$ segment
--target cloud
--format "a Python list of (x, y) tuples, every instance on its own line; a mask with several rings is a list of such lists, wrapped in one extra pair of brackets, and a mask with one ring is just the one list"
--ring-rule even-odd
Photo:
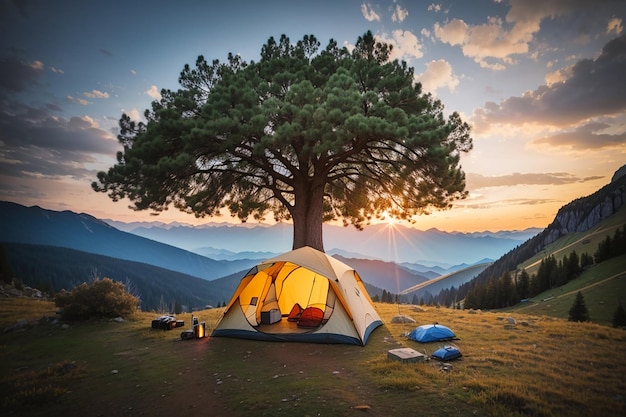
[(560, 172), (554, 173), (516, 173), (500, 176), (484, 176), (480, 174), (468, 173), (466, 175), (467, 188), (473, 190), (484, 188), (497, 187), (505, 187), (525, 185), (561, 185), (591, 181), (603, 178), (604, 177), (591, 177), (581, 178), (569, 173)]
[[(542, 21), (573, 13), (584, 15), (594, 11), (594, 3), (584, 0), (543, 0), (539, 2), (523, 0), (511, 0), (509, 10), (504, 19), (496, 16), (490, 16), (486, 23), (474, 25), (467, 23), (460, 19), (454, 19), (445, 23), (435, 23), (434, 28), (434, 35), (442, 42), (461, 47), (464, 55), (472, 59), (483, 68), (499, 71), (516, 62), (516, 57), (529, 53), (535, 34), (539, 31)], [(622, 22), (611, 21), (607, 30), (617, 30)]]
[(67, 96), (66, 99), (71, 102), (80, 104), (81, 105), (85, 106), (91, 104), (89, 101), (81, 98), (77, 98), (72, 96)]
[[(560, 200), (540, 198), (519, 198), (517, 199), (499, 199), (495, 201), (488, 201), (477, 203), (458, 202), (457, 204), (465, 209), (479, 210), (484, 209), (491, 209), (504, 207), (509, 208), (512, 206), (530, 206), (548, 204), (560, 201)], [(540, 218), (544, 218), (543, 214)]]
[(440, 4), (432, 3), (428, 6), (427, 10), (430, 11), (438, 12), (441, 11), (441, 7), (442, 8)]
[(387, 34), (375, 37), (382, 42), (393, 45), (393, 49), (390, 56), (390, 60), (406, 58), (421, 58), (424, 54), (422, 51), (422, 45), (416, 35), (409, 31), (397, 30), (392, 32), (391, 37)]
[(441, 41), (449, 44), (453, 46), (462, 45), (466, 42), (468, 35), (469, 27), (463, 20), (455, 18), (444, 26), (442, 26), (438, 23), (435, 24), (434, 29), (435, 36)]
[(556, 83), (565, 81), (571, 76), (571, 72), (572, 66), (568, 67), (562, 68), (546, 74), (544, 78), (546, 85), (550, 86)]
[(525, 34), (523, 35), (516, 31), (507, 32), (503, 27), (503, 21), (496, 17), (490, 17), (487, 24), (470, 26), (461, 19), (454, 19), (442, 26), (437, 22), (434, 27), (434, 34), (440, 41), (455, 46), (460, 46), (465, 56), (470, 57), (483, 68), (488, 68), (494, 70), (505, 70), (505, 65), (513, 62), (511, 55), (528, 53), (528, 43), (532, 37)]
[(609, 34), (614, 34), (618, 35), (622, 33), (623, 32), (622, 19), (614, 17), (608, 22), (606, 33)]
[(120, 146), (111, 133), (100, 128), (95, 121), (87, 116), (65, 119), (50, 115), (47, 111), (13, 103), (1, 102), (0, 107), (0, 126), (2, 146), (0, 150), (0, 175), (14, 177), (32, 177), (43, 176), (50, 177), (67, 176), (78, 179), (93, 178), (93, 173), (86, 165), (99, 162), (104, 158), (113, 159)]
[(155, 100), (160, 100), (162, 97), (156, 85), (152, 85), (146, 92), (146, 94)]
[(455, 90), (459, 83), (458, 77), (453, 74), (452, 67), (446, 60), (440, 59), (439, 60), (428, 62), (426, 71), (416, 77), (418, 81), (422, 83), (423, 90), (426, 92), (434, 92), (440, 88), (448, 88), (451, 92)]
[(392, 21), (394, 21), (403, 22), (406, 18), (408, 16), (408, 12), (407, 10), (402, 8), (400, 5), (396, 4), (394, 10), (393, 8)]
[(494, 124), (509, 124), (522, 125), (526, 123), (536, 123), (559, 127), (575, 126), (595, 117), (622, 114), (626, 109), (626, 85), (622, 75), (626, 73), (626, 35), (609, 41), (603, 48), (601, 54), (595, 59), (583, 59), (566, 71), (568, 78), (559, 82), (557, 76), (550, 85), (543, 85), (532, 91), (528, 91), (519, 97), (511, 97), (498, 104), (491, 102), (486, 103), (484, 107), (475, 111), (476, 125), (485, 127)]
[(602, 123), (592, 122), (576, 128), (570, 131), (561, 132), (539, 138), (532, 141), (530, 145), (547, 145), (553, 147), (559, 147), (571, 149), (577, 151), (583, 151), (591, 149), (596, 150), (610, 148), (622, 148), (626, 147), (626, 132), (614, 134), (604, 133), (602, 131), (612, 126)]
[(142, 112), (136, 108), (135, 108), (125, 111), (123, 110), (122, 112), (128, 115), (131, 119), (131, 120), (139, 122), (140, 121), (145, 121), (145, 119)]
[(368, 22), (377, 21), (379, 22), (381, 20), (380, 15), (378, 15), (373, 9), (372, 11), (372, 6), (362, 2), (361, 7), (361, 12), (363, 16)]
[(32, 87), (36, 87), (40, 85), (40, 81), (45, 72), (43, 63), (39, 61), (27, 62), (21, 60), (14, 56), (0, 58), (0, 88), (14, 92), (22, 92)]
[(90, 92), (87, 92), (83, 93), (86, 97), (93, 98), (103, 99), (107, 99), (109, 98), (109, 94), (106, 92), (102, 92), (95, 89)]

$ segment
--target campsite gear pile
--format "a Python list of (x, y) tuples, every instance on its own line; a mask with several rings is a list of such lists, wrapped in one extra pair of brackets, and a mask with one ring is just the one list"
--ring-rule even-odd
[(192, 316), (192, 329), (184, 330), (180, 336), (182, 340), (186, 340), (199, 339), (206, 337), (206, 322), (199, 322), (198, 317)]
[(292, 341), (365, 345), (369, 336), (383, 322), (376, 311), (361, 279), (354, 269), (332, 257), (310, 247), (303, 247), (257, 264), (242, 278), (239, 285), (225, 309), (223, 316), (211, 335), (273, 341)]
[(184, 326), (184, 320), (178, 320), (172, 315), (162, 315), (153, 320), (152, 319), (151, 328), (153, 329), (170, 330), (175, 328)]

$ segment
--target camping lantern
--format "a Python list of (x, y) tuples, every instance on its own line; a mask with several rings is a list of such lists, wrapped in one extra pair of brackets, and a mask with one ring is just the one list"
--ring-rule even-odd
[(194, 334), (196, 339), (204, 338), (206, 333), (206, 324), (205, 322), (201, 322), (195, 325), (194, 326)]

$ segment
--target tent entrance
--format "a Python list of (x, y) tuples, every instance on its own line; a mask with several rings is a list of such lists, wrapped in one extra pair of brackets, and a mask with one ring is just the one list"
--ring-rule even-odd
[(250, 325), (260, 332), (273, 333), (305, 333), (317, 328), (326, 323), (334, 311), (336, 299), (335, 291), (326, 277), (310, 270), (290, 262), (279, 262), (258, 271), (251, 277), (250, 281), (239, 297), (239, 303), (243, 314)]

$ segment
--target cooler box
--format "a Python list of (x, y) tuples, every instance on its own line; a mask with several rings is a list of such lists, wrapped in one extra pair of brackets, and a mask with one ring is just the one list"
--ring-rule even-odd
[(272, 324), (277, 322), (281, 320), (282, 317), (279, 309), (272, 309), (272, 310), (261, 312), (261, 324)]

